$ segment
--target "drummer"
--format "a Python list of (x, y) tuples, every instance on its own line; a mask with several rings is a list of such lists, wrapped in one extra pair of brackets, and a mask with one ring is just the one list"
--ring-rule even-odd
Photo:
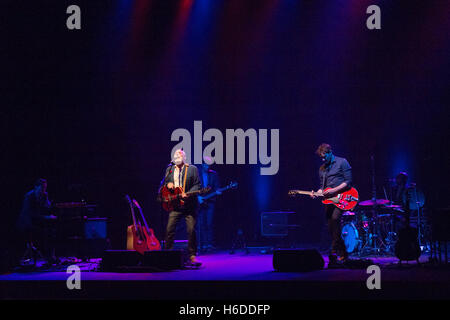
[(398, 173), (395, 179), (395, 184), (391, 189), (391, 196), (392, 204), (396, 205), (400, 205), (403, 210), (405, 210), (407, 205), (406, 198), (407, 200), (408, 185), (407, 187), (408, 175), (406, 172), (401, 172), (399, 173)]

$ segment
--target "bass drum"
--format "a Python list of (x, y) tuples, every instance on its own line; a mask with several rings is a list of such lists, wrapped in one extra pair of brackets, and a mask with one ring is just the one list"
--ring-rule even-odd
[(354, 223), (347, 223), (342, 227), (342, 231), (341, 236), (345, 244), (346, 250), (349, 253), (351, 253), (359, 250), (360, 244), (361, 242), (359, 238), (359, 234), (356, 227), (355, 227)]

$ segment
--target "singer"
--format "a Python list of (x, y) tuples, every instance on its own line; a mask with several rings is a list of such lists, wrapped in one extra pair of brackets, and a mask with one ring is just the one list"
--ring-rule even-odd
[(199, 266), (202, 264), (196, 259), (197, 249), (196, 234), (195, 230), (196, 218), (196, 213), (198, 205), (197, 197), (187, 197), (186, 192), (196, 191), (200, 189), (201, 183), (199, 178), (198, 169), (193, 165), (186, 164), (186, 155), (184, 151), (180, 149), (175, 151), (171, 165), (168, 166), (165, 173), (165, 177), (162, 182), (159, 191), (164, 186), (170, 189), (181, 187), (183, 191), (182, 196), (185, 202), (184, 207), (170, 212), (166, 230), (166, 237), (165, 248), (171, 250), (173, 247), (177, 223), (183, 218), (185, 219), (188, 238), (188, 243), (189, 263), (194, 266)]

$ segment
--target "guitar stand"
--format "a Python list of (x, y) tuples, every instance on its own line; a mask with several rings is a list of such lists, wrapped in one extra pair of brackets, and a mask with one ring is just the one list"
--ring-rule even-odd
[(245, 255), (249, 253), (249, 249), (247, 247), (245, 239), (243, 233), (242, 229), (238, 229), (237, 234), (234, 240), (233, 239), (232, 247), (229, 253), (230, 254), (234, 254), (237, 248), (238, 249), (242, 249), (245, 251)]
[(27, 247), (23, 256), (21, 260), (21, 265), (24, 266), (24, 263), (22, 262), (34, 260), (33, 261), (33, 266), (36, 267), (37, 262), (38, 258), (42, 260), (44, 260), (44, 258), (41, 252), (35, 247), (34, 246), (32, 242), (27, 242), (26, 247), (27, 245)]

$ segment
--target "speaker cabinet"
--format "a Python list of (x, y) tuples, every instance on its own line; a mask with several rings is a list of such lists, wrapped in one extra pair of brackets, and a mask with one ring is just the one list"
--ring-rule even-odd
[(321, 254), (317, 250), (313, 249), (275, 249), (273, 256), (273, 266), (276, 271), (285, 272), (304, 272), (323, 269), (324, 265), (324, 260)]
[(288, 231), (290, 226), (289, 221), (289, 216), (296, 212), (284, 211), (275, 211), (271, 212), (261, 212), (261, 235), (265, 237), (284, 237), (288, 236)]
[(88, 218), (84, 223), (84, 233), (85, 239), (105, 239), (107, 236), (107, 218)]

